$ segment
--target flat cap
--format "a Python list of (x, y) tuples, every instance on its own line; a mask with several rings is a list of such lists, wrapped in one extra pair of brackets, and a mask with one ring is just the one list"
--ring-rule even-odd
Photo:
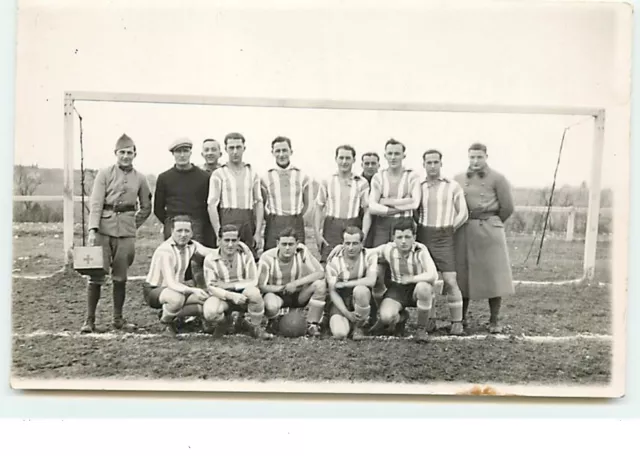
[(181, 146), (189, 146), (191, 149), (193, 146), (193, 144), (191, 140), (185, 137), (183, 137), (177, 139), (171, 143), (169, 147), (169, 151), (173, 152), (175, 149)]

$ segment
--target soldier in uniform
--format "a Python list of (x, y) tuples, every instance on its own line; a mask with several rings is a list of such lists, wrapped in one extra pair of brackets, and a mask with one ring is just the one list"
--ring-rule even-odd
[(455, 180), (462, 186), (469, 212), (469, 220), (455, 233), (455, 258), (457, 278), (463, 297), (463, 325), (466, 326), (466, 316), (470, 300), (489, 299), (490, 315), (489, 329), (491, 333), (499, 333), (503, 330), (498, 320), (503, 296), (514, 294), (511, 268), (504, 227), (505, 221), (513, 214), (514, 208), (510, 185), (505, 177), (487, 165), (487, 147), (482, 144), (476, 143), (471, 145), (468, 152), (469, 164), (467, 171), (456, 176)]
[[(151, 192), (145, 176), (133, 168), (132, 162), (136, 156), (136, 147), (132, 139), (124, 133), (117, 141), (115, 147), (116, 164), (100, 170), (95, 179), (90, 199), (90, 206), (88, 242), (90, 246), (99, 245), (103, 247), (104, 263), (110, 268), (113, 285), (113, 328), (131, 330), (136, 327), (124, 320), (123, 315), (128, 269), (133, 262), (135, 254), (135, 242), (137, 229), (147, 220), (151, 213)], [(81, 329), (82, 334), (95, 331), (95, 315), (105, 278), (105, 274), (91, 276), (88, 285), (88, 301), (87, 318)]]

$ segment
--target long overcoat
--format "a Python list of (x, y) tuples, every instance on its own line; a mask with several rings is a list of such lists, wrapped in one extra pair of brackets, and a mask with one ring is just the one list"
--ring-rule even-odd
[(456, 176), (455, 180), (462, 186), (469, 211), (469, 220), (455, 233), (455, 255), (457, 278), (463, 297), (475, 300), (506, 296), (514, 293), (511, 265), (505, 236), (504, 223), (513, 213), (514, 208), (510, 185), (505, 176), (486, 166), (482, 171), (467, 171)]

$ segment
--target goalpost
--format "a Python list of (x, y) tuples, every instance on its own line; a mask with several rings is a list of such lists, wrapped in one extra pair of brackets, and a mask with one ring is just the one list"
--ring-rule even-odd
[(66, 265), (72, 264), (74, 241), (74, 203), (77, 199), (74, 194), (74, 102), (79, 101), (140, 103), (152, 104), (157, 103), (170, 104), (289, 108), (356, 110), (371, 110), (470, 113), (563, 115), (575, 115), (590, 116), (594, 118), (594, 124), (586, 233), (583, 262), (583, 274), (579, 281), (586, 280), (591, 281), (595, 274), (596, 253), (600, 209), (602, 166), (604, 147), (605, 109), (598, 107), (570, 106), (529, 106), (489, 104), (398, 102), (346, 101), (319, 99), (300, 99), (254, 98), (158, 94), (94, 92), (75, 91), (64, 93), (64, 137), (63, 210), (64, 214), (63, 241)]

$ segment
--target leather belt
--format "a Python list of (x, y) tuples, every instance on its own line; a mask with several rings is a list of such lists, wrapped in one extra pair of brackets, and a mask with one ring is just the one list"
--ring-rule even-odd
[(117, 213), (126, 212), (135, 212), (136, 210), (136, 206), (134, 205), (116, 205), (104, 204), (103, 207), (104, 210), (111, 210)]

